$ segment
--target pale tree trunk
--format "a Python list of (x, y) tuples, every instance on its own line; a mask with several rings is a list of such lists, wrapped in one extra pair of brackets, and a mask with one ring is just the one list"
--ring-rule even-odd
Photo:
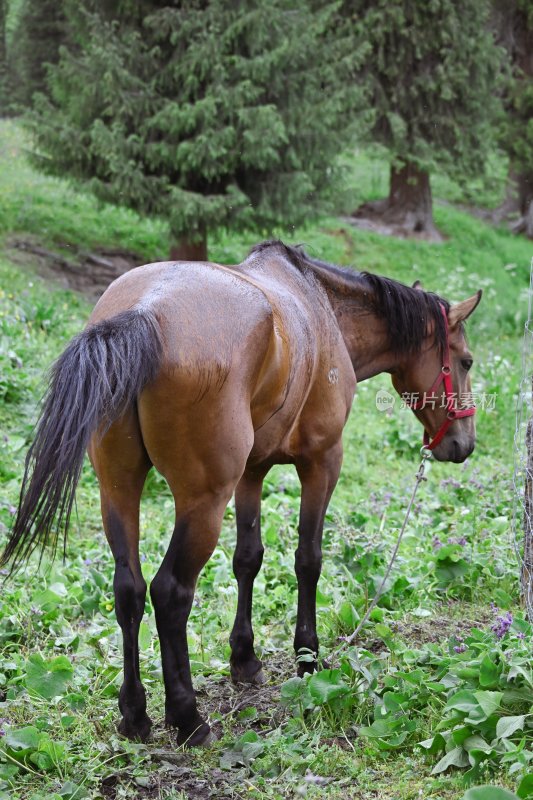
[(207, 240), (207, 236), (204, 234), (197, 238), (180, 237), (171, 247), (170, 252), (170, 261), (208, 261)]
[(441, 237), (434, 224), (432, 212), (432, 197), (429, 173), (421, 169), (414, 163), (407, 161), (399, 166), (391, 165), (389, 196), (382, 200), (363, 204), (355, 213), (354, 217), (366, 217), (391, 227), (393, 232), (403, 235), (419, 235), (426, 238), (440, 241)]

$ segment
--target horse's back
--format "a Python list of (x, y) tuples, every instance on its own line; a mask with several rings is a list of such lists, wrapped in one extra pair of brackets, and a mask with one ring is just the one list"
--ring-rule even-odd
[[(164, 355), (157, 379), (143, 390), (137, 405), (143, 440), (151, 460), (162, 473), (185, 470), (192, 459), (200, 465), (217, 459), (213, 454), (219, 451), (221, 467), (231, 466), (229, 455), (235, 452), (235, 463), (241, 464), (245, 452), (257, 461), (286, 455), (302, 437), (296, 434), (300, 417), (307, 404), (306, 420), (317, 415), (309, 412), (309, 398), (323, 395), (323, 385), (331, 399), (327, 412), (330, 422), (336, 401), (345, 406), (344, 395), (325, 381), (331, 360), (343, 355), (339, 334), (331, 319), (319, 288), (281, 257), (251, 258), (237, 267), (226, 267), (212, 263), (164, 262), (134, 269), (114, 282), (100, 299), (89, 322), (104, 320), (129, 308), (146, 309), (155, 315), (162, 331)], [(338, 414), (342, 428), (346, 409)], [(305, 439), (311, 426), (307, 421)], [(333, 388), (339, 397), (333, 398)]]
[[(179, 262), (153, 264), (133, 270), (113, 283), (98, 302), (89, 324), (111, 318), (130, 308), (149, 311), (156, 317), (163, 339), (163, 358), (155, 380), (138, 397), (137, 412), (143, 444), (151, 461), (172, 485), (183, 485), (184, 494), (194, 495), (194, 486), (210, 481), (214, 486), (235, 480), (240, 474), (253, 444), (254, 430), (282, 404), (290, 371), (290, 360), (285, 356), (286, 340), (277, 332), (274, 312), (268, 298), (255, 282), (247, 281), (229, 269), (209, 264)], [(113, 449), (113, 459), (121, 459), (115, 441)], [(109, 434), (116, 439), (117, 425)]]

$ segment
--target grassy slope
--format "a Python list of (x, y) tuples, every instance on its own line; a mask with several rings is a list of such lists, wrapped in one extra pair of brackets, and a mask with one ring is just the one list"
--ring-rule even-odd
[[(504, 591), (516, 601), (516, 567), (509, 548), (508, 529), (515, 393), (520, 374), (520, 336), (529, 271), (530, 246), (445, 205), (436, 206), (437, 224), (449, 239), (441, 245), (393, 240), (357, 231), (332, 218), (290, 236), (319, 257), (409, 281), (417, 280), (451, 299), (462, 299), (482, 286), (485, 299), (468, 327), (475, 357), (474, 380), (477, 391), (497, 395), (495, 410), (478, 412), (479, 444), (467, 466), (435, 465), (423, 490), (417, 517), (410, 526), (396, 572), (408, 581), (409, 590), (391, 591), (384, 618), (389, 624), (412, 611), (414, 623), (426, 617), (481, 620), (492, 595)], [(73, 533), (66, 562), (35, 578), (33, 568), (4, 587), (0, 609), (0, 637), (3, 649), (0, 677), (9, 695), (3, 713), (14, 727), (35, 723), (44, 737), (65, 742), (67, 750), (47, 771), (34, 766), (11, 777), (5, 773), (4, 797), (47, 796), (83, 775), (91, 796), (98, 796), (101, 777), (119, 771), (125, 796), (134, 796), (146, 781), (162, 781), (161, 796), (179, 797), (179, 780), (170, 782), (149, 749), (123, 742), (113, 733), (121, 663), (111, 588), (112, 564), (101, 532), (96, 481), (87, 468), (78, 495), (79, 526)], [(390, 417), (375, 411), (375, 390), (389, 387), (386, 375), (362, 385), (346, 433), (346, 455), (342, 476), (328, 515), (319, 620), (324, 651), (350, 626), (346, 607), (363, 603), (362, 587), (382, 569), (404, 509), (406, 492), (412, 481), (421, 432), (413, 416), (397, 407)], [(345, 751), (334, 736), (335, 726), (322, 717), (313, 722), (288, 724), (271, 740), (260, 769), (226, 772), (218, 796), (286, 797), (305, 790), (308, 797), (415, 798), (458, 798), (463, 794), (458, 774), (435, 778), (412, 744), (382, 757), (361, 738)], [(0, 480), (0, 523), (8, 527), (45, 368), (83, 323), (89, 309), (83, 300), (48, 284), (0, 255)], [(116, 245), (141, 253), (147, 261), (166, 257), (167, 241), (164, 225), (115, 208), (104, 208), (60, 182), (37, 175), (26, 165), (15, 125), (3, 122), (0, 131), (0, 235), (4, 241), (13, 233), (31, 235), (54, 247)], [(269, 662), (287, 653), (295, 616), (295, 583), (292, 570), (298, 489), (292, 470), (274, 470), (265, 489), (264, 524), (267, 553), (255, 600), (256, 638)], [(199, 583), (200, 604), (194, 607), (190, 627), (191, 648), (198, 686), (207, 685), (208, 697), (216, 693), (216, 682), (227, 674), (227, 639), (236, 600), (230, 562), (234, 537), (231, 507), (218, 549)], [(40, 653), (47, 659), (66, 652), (76, 667), (71, 684), (80, 701), (50, 703), (27, 692), (27, 657)], [(172, 523), (172, 502), (159, 477), (150, 477), (142, 513), (146, 578), (154, 574)], [(443, 588), (436, 580), (430, 542), (435, 534), (444, 539), (452, 533), (468, 537), (472, 568), (462, 581)], [(143, 627), (141, 658), (154, 720), (163, 716), (159, 655), (150, 608)], [(225, 736), (209, 753), (186, 755), (186, 762), (203, 779), (214, 782), (220, 756), (248, 724), (232, 716), (220, 724)], [(352, 166), (346, 184), (354, 199), (376, 193), (383, 168), (361, 157)], [(211, 245), (211, 258), (225, 262), (240, 261), (254, 238), (223, 236)], [(354, 583), (346, 571), (354, 557), (370, 563), (364, 582)], [(303, 783), (306, 768), (319, 776), (350, 779), (347, 785)], [(155, 731), (156, 746), (170, 748), (171, 740), (163, 730)], [(441, 180), (442, 193), (456, 200), (458, 188)]]

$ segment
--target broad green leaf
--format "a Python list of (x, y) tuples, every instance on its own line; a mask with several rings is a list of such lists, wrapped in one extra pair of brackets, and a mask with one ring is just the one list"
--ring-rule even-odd
[(5, 745), (13, 750), (20, 751), (29, 751), (38, 749), (40, 736), (41, 736), (40, 732), (33, 726), (27, 726), (20, 729), (10, 730), (6, 735), (4, 741)]
[(66, 750), (63, 743), (51, 740), (47, 737), (42, 737), (39, 746), (39, 751), (47, 754), (56, 766), (61, 761), (65, 759)]
[(438, 563), (435, 568), (435, 574), (439, 583), (446, 585), (464, 576), (468, 572), (469, 566), (467, 560), (461, 559), (455, 562), (450, 558), (448, 558)]
[(462, 725), (457, 727), (453, 729), (451, 737), (456, 745), (462, 745), (468, 739), (472, 737), (473, 731), (471, 726)]
[(309, 690), (313, 699), (320, 703), (328, 703), (333, 699), (341, 696), (345, 694), (349, 691), (349, 687), (343, 682), (341, 669), (326, 669), (312, 675), (309, 681)]
[(385, 692), (383, 696), (384, 705), (388, 712), (394, 713), (403, 710), (409, 706), (411, 698), (408, 694), (399, 692)]
[(487, 653), (482, 660), (479, 671), (479, 683), (484, 688), (494, 688), (498, 683), (500, 670), (497, 664), (492, 660)]
[(52, 759), (48, 753), (36, 751), (30, 755), (30, 760), (36, 765), (39, 770), (47, 771), (54, 768), (54, 763)]
[(341, 604), (338, 613), (339, 618), (345, 628), (351, 631), (355, 629), (359, 620), (359, 616), (352, 603), (346, 601)]
[(503, 695), (503, 692), (485, 691), (476, 691), (474, 695), (486, 718), (490, 717), (493, 713), (499, 709)]
[(509, 679), (513, 679), (520, 675), (522, 676), (529, 685), (529, 686), (533, 686), (533, 674), (532, 670), (519, 664), (512, 664), (508, 675)]
[(35, 654), (30, 657), (26, 663), (26, 674), (25, 683), (26, 687), (29, 691), (47, 699), (63, 694), (67, 685), (71, 678), (73, 673), (73, 668), (70, 662), (66, 656), (59, 656), (49, 661), (45, 661), (40, 654)]
[(525, 715), (519, 715), (517, 716), (510, 716), (499, 718), (496, 729), (496, 735), (498, 739), (508, 738), (518, 730), (523, 730), (526, 717)]
[(281, 687), (281, 699), (285, 702), (290, 701), (301, 695), (302, 686), (304, 683), (303, 679), (299, 677), (292, 677), (283, 683)]
[(87, 790), (82, 786), (76, 784), (68, 780), (59, 790), (59, 794), (63, 800), (82, 800), (87, 797)]
[(519, 800), (519, 797), (506, 789), (486, 785), (469, 789), (465, 794), (461, 800)]
[(530, 773), (524, 776), (518, 787), (517, 792), (518, 797), (522, 800), (530, 800), (533, 796), (533, 774)]
[(9, 763), (11, 764), (0, 763), (0, 780), (7, 781), (11, 780), (19, 771), (20, 768), (15, 764)]
[(474, 750), (478, 750), (487, 753), (492, 751), (492, 747), (479, 735), (472, 735), (464, 740), (463, 745), (464, 749), (468, 752)]
[(239, 739), (237, 743), (238, 746), (242, 746), (245, 744), (259, 741), (259, 736), (255, 731), (251, 730), (244, 733)]
[(441, 734), (438, 734), (432, 738), (418, 743), (418, 746), (424, 748), (428, 753), (433, 755), (445, 749), (446, 741)]
[(377, 636), (384, 640), (388, 639), (392, 636), (392, 632), (391, 628), (387, 625), (382, 623), (377, 623), (374, 629)]
[(448, 702), (446, 704), (446, 709), (451, 710), (457, 710), (468, 713), (477, 709), (479, 705), (473, 692), (466, 690), (461, 690), (449, 698)]
[(56, 609), (62, 605), (64, 601), (58, 594), (49, 589), (36, 593), (32, 598), (32, 603), (46, 614)]
[(468, 755), (464, 749), (458, 746), (454, 748), (443, 756), (433, 769), (431, 774), (438, 774), (445, 771), (451, 766), (455, 766), (459, 768), (470, 766)]

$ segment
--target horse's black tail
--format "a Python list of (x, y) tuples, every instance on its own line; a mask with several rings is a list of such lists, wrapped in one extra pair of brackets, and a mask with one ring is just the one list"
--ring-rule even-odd
[(36, 427), (33, 443), (28, 451), (17, 513), (0, 564), (11, 562), (13, 571), (39, 546), (43, 548), (50, 543), (55, 554), (60, 532), (63, 528), (65, 543), (76, 490), (90, 437), (96, 430), (104, 432), (135, 400), (145, 385), (155, 378), (161, 361), (162, 345), (160, 329), (154, 315), (149, 311), (132, 309), (90, 326), (73, 339), (52, 368), (48, 389), (43, 401), (42, 412)]

